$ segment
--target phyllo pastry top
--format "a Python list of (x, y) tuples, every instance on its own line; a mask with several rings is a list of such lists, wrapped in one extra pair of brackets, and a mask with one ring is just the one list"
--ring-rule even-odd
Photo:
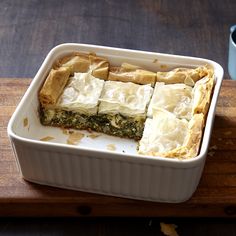
[(195, 69), (175, 69), (169, 72), (164, 72), (167, 74), (171, 74), (177, 76), (179, 70), (179, 75), (185, 75), (185, 77), (180, 76), (179, 79), (182, 78), (182, 83), (172, 83), (157, 82), (155, 86), (154, 93), (151, 100), (150, 104), (148, 108), (148, 117), (152, 117), (153, 109), (159, 108), (164, 109), (175, 114), (177, 118), (190, 120), (194, 114), (202, 113), (205, 117), (209, 107), (210, 101), (211, 96), (214, 84), (214, 76), (213, 69), (208, 66), (200, 67)]
[(214, 85), (214, 75), (213, 70), (209, 70), (208, 75), (201, 79), (202, 80), (197, 81), (194, 87), (193, 91), (194, 95), (193, 100), (193, 113), (195, 114), (199, 113), (203, 113), (205, 117), (205, 119), (209, 108), (211, 97)]
[(87, 73), (95, 77), (103, 80), (107, 79), (109, 67), (109, 63), (107, 59), (102, 57), (99, 57), (92, 53), (88, 54), (78, 52), (74, 52), (57, 60), (54, 64), (47, 77), (39, 93), (39, 98), (40, 102), (43, 107), (51, 107), (56, 105), (59, 97), (62, 93), (71, 75), (73, 77), (75, 73)]
[(139, 153), (145, 155), (160, 156), (174, 158), (187, 158), (194, 157), (197, 155), (201, 139), (204, 121), (204, 117), (202, 113), (200, 114), (196, 114), (192, 117), (190, 121), (183, 119), (178, 119), (174, 114), (162, 109), (158, 109), (154, 111), (152, 119), (148, 118), (145, 123), (145, 126), (142, 138), (139, 144)]
[(109, 80), (113, 81), (132, 82), (138, 84), (150, 84), (153, 86), (154, 86), (156, 79), (156, 73), (146, 70), (138, 66), (126, 63), (121, 63), (123, 64), (119, 67), (111, 67), (109, 72), (108, 79)]
[(167, 72), (157, 72), (156, 77), (157, 75), (157, 82), (163, 82), (167, 84), (180, 83), (184, 83), (188, 85), (193, 86), (195, 82), (199, 80), (208, 74), (209, 70), (210, 69), (205, 66), (201, 66), (194, 69), (192, 68), (177, 68)]
[(108, 60), (106, 58), (100, 57), (93, 53), (88, 54), (77, 52), (76, 52), (66, 56), (62, 57), (61, 59), (57, 60), (53, 67), (55, 69), (57, 69), (61, 67), (65, 67), (69, 68), (70, 72), (71, 76), (72, 75), (77, 72), (83, 72), (81, 73), (90, 72), (95, 77), (106, 80), (108, 76), (109, 64)]
[(148, 109), (148, 117), (152, 117), (153, 111), (153, 109), (160, 108), (164, 109), (170, 112), (171, 112), (177, 116), (177, 118), (184, 118), (188, 120), (190, 120), (192, 116), (192, 100), (193, 96), (192, 92), (193, 88), (189, 86), (182, 83), (174, 84), (168, 84), (166, 85), (162, 82), (157, 82), (155, 86), (154, 92), (149, 106)]
[(99, 113), (104, 114), (115, 114), (119, 113), (125, 116), (132, 117), (140, 116), (145, 117), (146, 113), (147, 106), (150, 100), (153, 90), (153, 88), (149, 85), (140, 85), (129, 82), (106, 81), (100, 98)]
[(97, 78), (88, 73), (75, 73), (73, 77), (70, 77), (69, 81), (60, 97), (59, 97), (58, 101), (56, 105), (57, 108), (61, 108), (65, 110), (76, 111), (81, 113), (86, 114), (92, 115), (97, 113), (98, 105), (98, 101), (102, 91), (104, 83), (104, 81)]
[(215, 81), (214, 70), (210, 65), (202, 66), (195, 68), (178, 68), (165, 72), (153, 72), (132, 64), (122, 63), (119, 67), (110, 65), (107, 59), (91, 53), (74, 52), (59, 59), (54, 63), (38, 94), (40, 103), (39, 113), (42, 124), (69, 128), (92, 130), (116, 136), (139, 140), (138, 153), (144, 155), (158, 156), (183, 159), (197, 156), (206, 120)]

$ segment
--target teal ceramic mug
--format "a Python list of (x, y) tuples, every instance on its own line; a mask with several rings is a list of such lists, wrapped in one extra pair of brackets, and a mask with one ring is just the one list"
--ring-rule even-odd
[(228, 70), (230, 77), (234, 80), (236, 80), (236, 25), (235, 25), (230, 28), (229, 49), (228, 66)]

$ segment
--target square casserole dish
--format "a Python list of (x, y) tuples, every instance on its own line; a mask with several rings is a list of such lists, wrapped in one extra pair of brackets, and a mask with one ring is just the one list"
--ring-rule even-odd
[[(91, 45), (81, 44), (61, 44), (50, 51), (17, 108), (8, 124), (8, 133), (16, 159), (23, 177), (29, 181), (45, 185), (121, 197), (151, 201), (176, 203), (188, 200), (196, 189), (202, 174), (206, 157), (214, 119), (217, 100), (223, 77), (223, 68), (214, 61), (198, 58), (172, 55)], [(38, 111), (38, 92), (41, 87), (55, 60), (74, 51), (87, 52), (93, 52), (108, 59), (112, 65), (120, 65), (123, 61), (138, 65), (153, 71), (158, 71), (167, 66), (169, 70), (178, 67), (195, 67), (208, 64), (213, 67), (215, 75), (215, 85), (203, 135), (199, 154), (196, 158), (181, 160), (168, 158), (138, 155), (136, 149), (137, 143), (131, 140), (103, 135), (96, 139), (84, 138), (78, 146), (67, 145), (65, 135), (60, 128), (41, 126)], [(53, 140), (46, 142), (40, 141), (41, 137), (54, 136)], [(116, 145), (116, 151), (110, 151), (105, 147), (112, 143)]]

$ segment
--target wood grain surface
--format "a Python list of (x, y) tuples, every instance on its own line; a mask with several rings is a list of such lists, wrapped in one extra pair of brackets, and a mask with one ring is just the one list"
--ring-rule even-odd
[(236, 108), (236, 82), (227, 80), (223, 82), (223, 85), (218, 103), (211, 142), (204, 172), (197, 191), (189, 201), (179, 204), (166, 204), (124, 199), (122, 198), (104, 196), (43, 186), (27, 182), (21, 178), (20, 173), (18, 172), (16, 164), (7, 135), (6, 129), (8, 121), (20, 99), (30, 83), (31, 79), (0, 79), (0, 105), (2, 111), (0, 115), (0, 132), (1, 136), (0, 153), (0, 216), (89, 216), (134, 216), (139, 217), (143, 216), (156, 217), (236, 217)]

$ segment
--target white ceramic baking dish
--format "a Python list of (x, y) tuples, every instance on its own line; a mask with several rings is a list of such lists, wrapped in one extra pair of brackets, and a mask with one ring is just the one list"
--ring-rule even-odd
[[(199, 183), (207, 153), (215, 112), (216, 104), (220, 89), (223, 76), (223, 70), (221, 66), (213, 61), (204, 59), (155, 53), (82, 44), (62, 44), (51, 50), (39, 70), (10, 120), (8, 127), (8, 132), (16, 158), (20, 168), (23, 178), (36, 183), (70, 189), (143, 200), (165, 202), (183, 202), (190, 198)], [(112, 65), (118, 65), (125, 61), (142, 66), (153, 71), (171, 69), (175, 67), (194, 67), (207, 64), (213, 65), (216, 83), (207, 119), (199, 155), (195, 158), (187, 160), (181, 160), (137, 155), (136, 147), (137, 143), (131, 140), (102, 135), (95, 139), (86, 137), (76, 146), (66, 144), (66, 135), (58, 128), (42, 126), (39, 121), (38, 108), (38, 92), (54, 61), (58, 58), (73, 51), (92, 52), (108, 58)], [(46, 136), (56, 137), (47, 143), (39, 140)], [(114, 144), (117, 150), (111, 151), (107, 150), (108, 144)]]

